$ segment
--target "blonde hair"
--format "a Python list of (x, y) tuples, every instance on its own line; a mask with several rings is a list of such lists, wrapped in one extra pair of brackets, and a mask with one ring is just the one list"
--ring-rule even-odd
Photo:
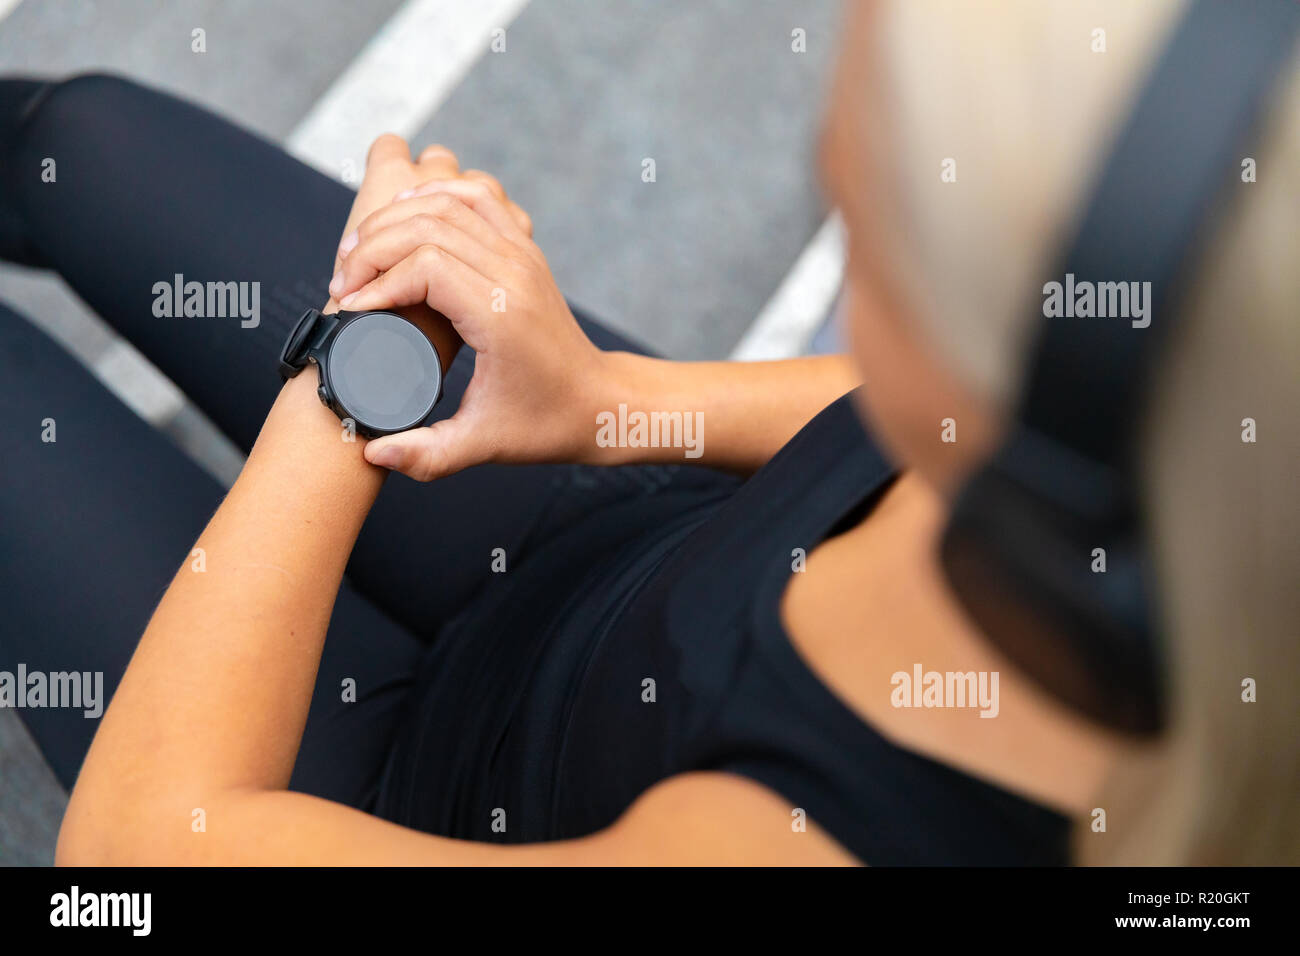
[[(1123, 757), (1096, 805), (1106, 810), (1106, 833), (1080, 823), (1075, 844), (1079, 861), (1136, 864), (1300, 864), (1300, 713), (1294, 684), (1300, 674), (1300, 509), (1294, 480), (1300, 455), (1300, 229), (1300, 63), (1299, 58), (1288, 68), (1262, 136), (1242, 150), (1257, 162), (1257, 182), (1239, 184), (1219, 217), (1159, 369), (1152, 400), (1142, 413), (1144, 501), (1158, 572), (1170, 693), (1170, 730), (1160, 744)], [(891, 217), (898, 278), (931, 342), (959, 377), (1007, 412), (1023, 377), (1029, 295), (1037, 290), (1137, 89), (1184, 4), (1178, 0), (1100, 0), (1092, 3), (1007, 0), (986, 7), (963, 0), (891, 0), (882, 12), (878, 41), (890, 112), (876, 139), (887, 138), (895, 213)], [(1257, 682), (1257, 702), (1243, 702), (1243, 680)], [(940, 182), (941, 163), (952, 159), (957, 180)], [(1246, 418), (1256, 421), (1257, 442), (1242, 441)]]

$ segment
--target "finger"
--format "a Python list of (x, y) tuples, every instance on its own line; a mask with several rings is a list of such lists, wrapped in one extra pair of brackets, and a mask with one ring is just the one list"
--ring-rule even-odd
[[(423, 212), (367, 235), (343, 261), (329, 287), (330, 294), (337, 298), (351, 293), (390, 269), (422, 245), (433, 245), (450, 254), (487, 280), (504, 275), (504, 260), (476, 238), (447, 218)], [(501, 238), (479, 219), (482, 226), (499, 242)], [(478, 218), (466, 208), (466, 215)]]
[(398, 308), (423, 302), (449, 319), (467, 344), (475, 348), (469, 320), (491, 306), (494, 284), (449, 253), (433, 245), (422, 245), (390, 269), (340, 301), (342, 308), (355, 311)]
[(461, 172), (461, 178), (482, 182), (500, 200), (504, 202), (508, 199), (505, 189), (497, 178), (482, 170), (470, 169)]
[(387, 133), (380, 136), (371, 144), (367, 156), (366, 164), (368, 170), (373, 166), (390, 164), (399, 160), (409, 164), (411, 160), (410, 148), (405, 139), (393, 133)]
[(470, 169), (460, 173), (460, 178), (473, 180), (482, 182), (505, 206), (515, 220), (520, 229), (528, 236), (532, 236), (533, 226), (531, 218), (520, 206), (509, 199), (505, 189), (497, 178), (482, 170)]
[(484, 438), (488, 430), (473, 425), (467, 416), (459, 413), (451, 418), (436, 422), (427, 427), (419, 427), (400, 433), (371, 440), (365, 447), (364, 454), (369, 462), (404, 474), (418, 481), (428, 481), (443, 477), (489, 460), (491, 456), (490, 442)]
[(507, 208), (521, 230), (530, 238), (533, 236), (533, 223), (530, 215), (521, 207), (512, 201), (507, 200), (506, 204)]
[(434, 180), (397, 195), (394, 201), (403, 201), (409, 198), (439, 194), (446, 194), (456, 196), (511, 240), (522, 244), (530, 241), (528, 235), (523, 231), (502, 200), (498, 198), (486, 184), (480, 181), (464, 179)]
[(498, 229), (460, 198), (448, 191), (396, 201), (373, 212), (341, 241), (338, 252), (340, 259), (346, 259), (359, 242), (406, 219), (419, 215), (432, 215), (446, 220), (463, 229), (488, 248), (504, 256), (518, 249)]
[(445, 175), (451, 177), (459, 174), (459, 163), (455, 154), (448, 148), (439, 144), (434, 144), (424, 148), (418, 156), (417, 163), (421, 167), (421, 172), (433, 176)]

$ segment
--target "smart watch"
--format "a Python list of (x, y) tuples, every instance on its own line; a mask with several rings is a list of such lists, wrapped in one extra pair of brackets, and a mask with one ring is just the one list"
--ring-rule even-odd
[(281, 376), (286, 381), (311, 363), (319, 368), (318, 396), (341, 420), (354, 422), (356, 431), (367, 437), (391, 434), (427, 424), (442, 393), (443, 376), (439, 353), (421, 330), (402, 316), (386, 311), (341, 312), (326, 314), (311, 308), (297, 321), (282, 350), (279, 362)]

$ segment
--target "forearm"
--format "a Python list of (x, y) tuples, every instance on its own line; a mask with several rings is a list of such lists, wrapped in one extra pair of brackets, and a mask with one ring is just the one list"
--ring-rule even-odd
[[(656, 359), (625, 352), (605, 352), (601, 406), (592, 418), (585, 462), (598, 464), (657, 463), (695, 463), (744, 473), (758, 469), (824, 407), (859, 384), (858, 376), (846, 356), (819, 356), (767, 362), (680, 362)], [(682, 431), (688, 440), (675, 444), (670, 440), (679, 419), (650, 419), (651, 413), (681, 413)], [(646, 415), (645, 437), (659, 444), (642, 444), (635, 432), (635, 420), (624, 426), (635, 411)]]
[(287, 787), (299, 745), (332, 606), (352, 544), (383, 482), (383, 473), (362, 459), (362, 441), (345, 442), (339, 420), (315, 398), (316, 373), (310, 368), (283, 388), (235, 485), (198, 540), (153, 615), (94, 740), (69, 805), (63, 835), (92, 832), (94, 841), (139, 839), (135, 825), (144, 821), (160, 835), (189, 833), (192, 811), (223, 791)]

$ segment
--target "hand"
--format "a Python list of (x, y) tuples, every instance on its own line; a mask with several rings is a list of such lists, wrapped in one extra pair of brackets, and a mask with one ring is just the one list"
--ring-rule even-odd
[[(368, 152), (365, 176), (359, 188), (347, 221), (334, 266), (336, 279), (342, 258), (356, 243), (356, 228), (367, 216), (390, 203), (397, 194), (406, 193), (435, 182), (460, 179), (482, 183), (507, 204), (518, 222), (531, 235), (531, 222), (524, 211), (509, 200), (501, 184), (492, 176), (479, 170), (461, 170), (456, 156), (446, 147), (435, 145), (425, 148), (413, 163), (407, 142), (395, 134), (386, 134), (376, 139)], [(398, 311), (422, 329), (438, 349), (445, 370), (454, 358), (462, 343), (446, 319), (422, 303)], [(338, 307), (335, 284), (332, 280), (330, 300), (324, 311), (335, 311)]]
[(445, 146), (433, 145), (424, 148), (415, 162), (411, 163), (409, 147), (405, 140), (395, 134), (385, 134), (376, 139), (368, 152), (366, 173), (347, 221), (336, 262), (356, 245), (358, 238), (356, 228), (366, 217), (394, 200), (424, 194), (438, 182), (456, 179), (470, 180), (484, 184), (505, 204), (522, 230), (532, 237), (532, 222), (527, 213), (510, 199), (501, 183), (491, 175), (479, 169), (461, 170), (456, 155)]
[(354, 241), (341, 250), (341, 278), (337, 291), (344, 309), (384, 309), (423, 304), (447, 317), (462, 340), (477, 352), (475, 372), (455, 416), (430, 426), (372, 440), (365, 449), (366, 459), (424, 482), (482, 462), (542, 462), (586, 460), (594, 450), (595, 416), (602, 406), (605, 356), (580, 329), (525, 224), (498, 191), (484, 181), (463, 178), (432, 181), (364, 218)]

